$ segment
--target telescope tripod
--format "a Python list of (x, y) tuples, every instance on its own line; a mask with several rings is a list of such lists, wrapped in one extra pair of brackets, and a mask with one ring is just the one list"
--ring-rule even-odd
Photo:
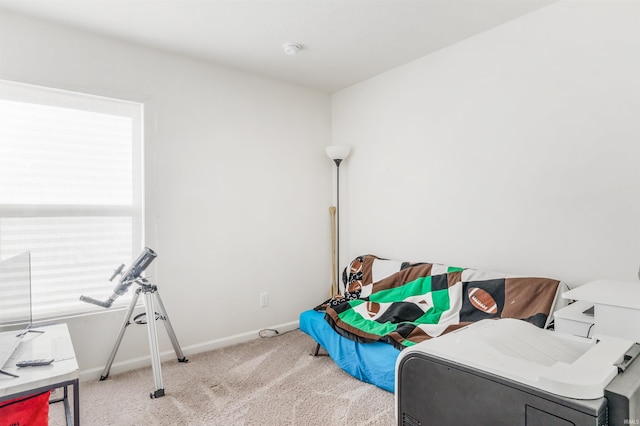
[(153, 285), (145, 278), (139, 278), (134, 281), (140, 286), (136, 290), (129, 307), (115, 344), (107, 363), (100, 378), (100, 382), (106, 380), (115, 357), (125, 332), (127, 326), (131, 325), (131, 317), (139, 297), (143, 293), (150, 350), (151, 354), (155, 391), (149, 394), (151, 398), (156, 398), (164, 396), (164, 390), (162, 378), (160, 357), (155, 320), (160, 319), (164, 321), (165, 327), (176, 355), (179, 362), (188, 362), (181, 349), (174, 331), (159, 294), (157, 286)]

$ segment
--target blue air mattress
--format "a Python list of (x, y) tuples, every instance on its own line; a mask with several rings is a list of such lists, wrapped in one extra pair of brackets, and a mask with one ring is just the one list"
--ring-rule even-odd
[(374, 385), (390, 392), (394, 392), (395, 384), (395, 364), (400, 351), (388, 343), (379, 342), (371, 343), (361, 343), (345, 338), (334, 331), (324, 318), (324, 312), (309, 310), (300, 313), (300, 329), (321, 345), (340, 368), (360, 380)]

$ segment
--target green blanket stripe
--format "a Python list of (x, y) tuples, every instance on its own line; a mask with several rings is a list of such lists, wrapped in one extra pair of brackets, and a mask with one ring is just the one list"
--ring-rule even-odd
[(462, 271), (466, 268), (456, 267), (449, 266), (447, 272), (447, 273), (458, 272)]
[[(391, 322), (381, 323), (363, 318), (360, 314), (352, 309), (346, 311), (339, 314), (339, 318), (346, 323), (363, 331), (370, 334), (381, 336), (388, 334), (396, 330), (399, 325)], [(361, 300), (354, 300), (348, 303), (353, 307), (365, 302)]]
[(444, 311), (450, 309), (449, 293), (447, 289), (432, 291), (432, 276), (416, 278), (417, 279), (399, 287), (380, 291), (370, 295), (368, 300), (378, 303), (388, 303), (401, 301), (413, 296), (424, 294), (431, 293), (434, 306), (438, 309)]
[[(420, 317), (413, 321), (407, 321), (400, 323), (392, 323), (390, 322), (382, 323), (365, 318), (353, 309), (350, 309), (339, 314), (339, 316), (342, 321), (367, 333), (379, 336), (383, 336), (395, 331), (400, 324), (411, 324), (415, 326), (423, 324), (438, 324), (443, 313), (450, 308), (450, 302), (448, 290), (439, 290), (432, 292), (432, 297), (435, 306), (428, 310)], [(353, 308), (367, 302), (363, 300), (353, 300), (348, 302)], [(401, 344), (408, 347), (414, 343), (406, 341)]]
[(431, 276), (420, 277), (401, 286), (376, 292), (370, 295), (369, 298), (372, 302), (383, 303), (399, 301), (406, 299), (406, 298), (420, 294), (425, 294), (431, 291)]
[(415, 325), (426, 324), (438, 324), (441, 317), (443, 313), (443, 311), (435, 308), (431, 308), (426, 311), (424, 315), (423, 315), (415, 321), (410, 323)]
[(451, 307), (449, 293), (448, 289), (444, 290), (438, 290), (432, 292), (432, 299), (434, 307), (435, 308), (443, 312), (449, 310)]

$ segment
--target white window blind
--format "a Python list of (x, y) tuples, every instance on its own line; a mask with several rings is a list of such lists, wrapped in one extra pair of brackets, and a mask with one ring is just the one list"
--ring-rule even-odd
[(29, 324), (31, 321), (31, 302), (30, 253), (26, 252), (19, 255), (0, 261), (0, 331), (4, 326), (13, 327), (19, 325)]
[[(103, 300), (110, 296), (115, 284), (108, 281), (114, 269), (122, 263), (130, 264), (143, 246), (142, 104), (4, 81), (0, 81), (0, 260), (27, 251), (31, 252), (31, 288), (34, 320), (103, 309), (79, 301), (80, 294)], [(123, 304), (130, 300), (131, 293), (118, 299), (117, 303)]]

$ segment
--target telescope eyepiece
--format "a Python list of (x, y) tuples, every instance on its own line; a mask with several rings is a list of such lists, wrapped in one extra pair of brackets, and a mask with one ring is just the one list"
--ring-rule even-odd
[(110, 298), (105, 301), (101, 301), (87, 296), (80, 296), (80, 301), (81, 301), (99, 306), (103, 307), (104, 308), (109, 308), (112, 304), (114, 299)]

